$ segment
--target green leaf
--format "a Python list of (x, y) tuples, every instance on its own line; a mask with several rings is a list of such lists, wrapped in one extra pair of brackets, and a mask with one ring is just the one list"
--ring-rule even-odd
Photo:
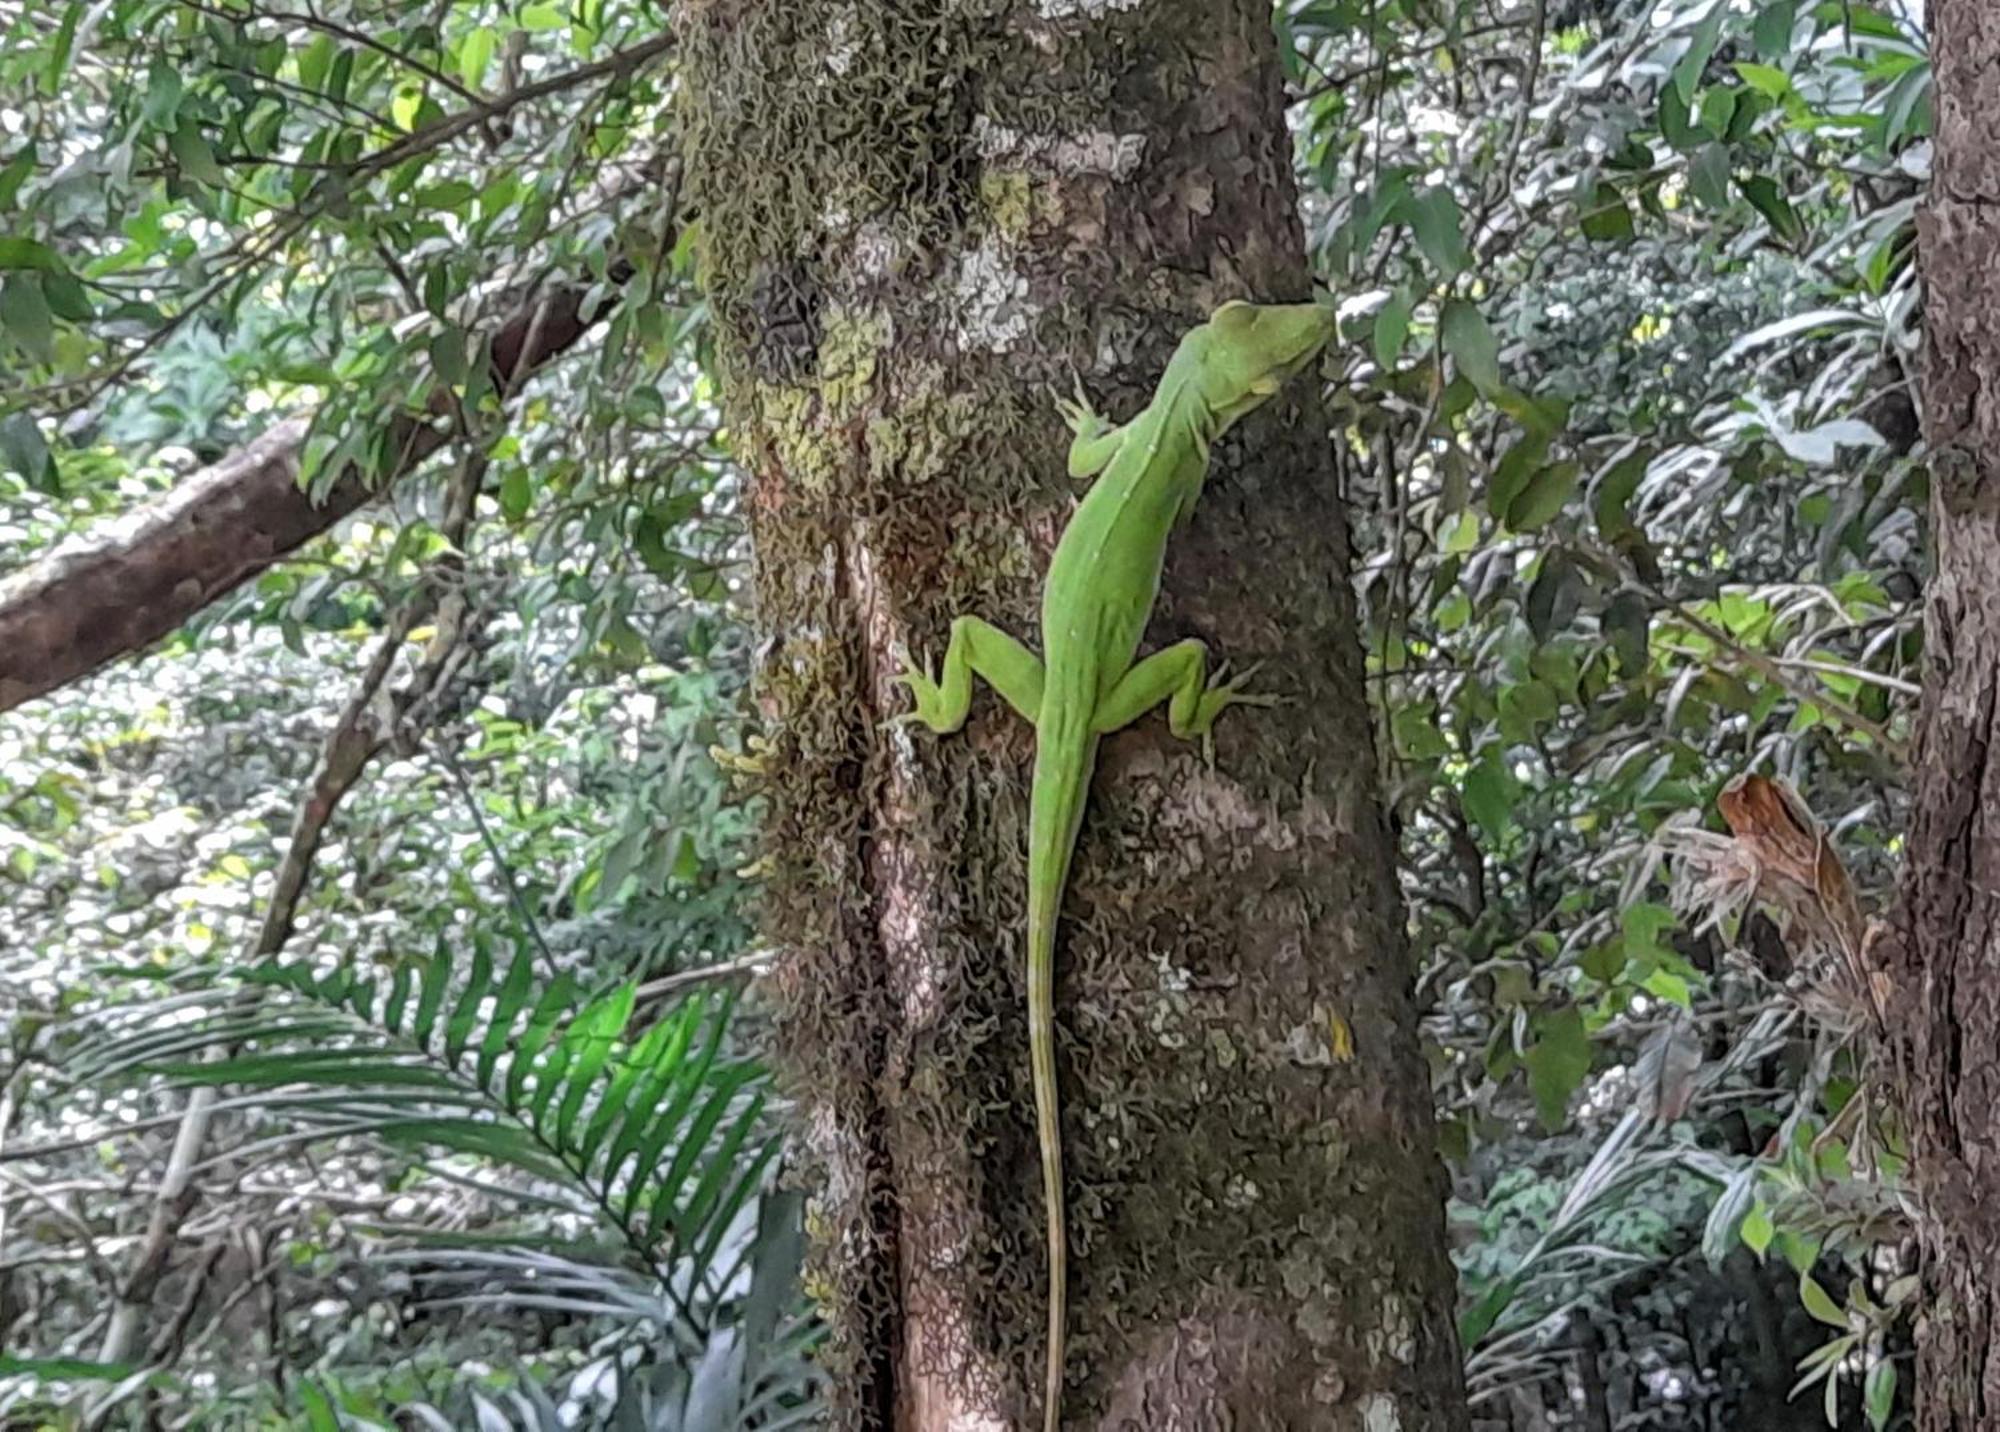
[(1764, 60), (1774, 59), (1790, 54), (1796, 17), (1796, 0), (1766, 0), (1753, 25), (1752, 35), (1756, 53)]
[(398, 87), (391, 98), (390, 115), (393, 122), (401, 129), (407, 132), (416, 129), (417, 117), (425, 98), (422, 86), (413, 82), (406, 82)]
[(526, 515), (531, 506), (533, 493), (530, 477), (524, 466), (517, 464), (508, 469), (499, 486), (499, 502), (503, 515), (511, 521), (518, 521)]
[(390, 1034), (400, 1034), (402, 1030), (402, 1020), (414, 980), (411, 963), (406, 960), (399, 960), (395, 967), (390, 994), (385, 1004), (382, 1027)]
[(1674, 86), (1668, 85), (1661, 90), (1658, 109), (1658, 123), (1663, 138), (1676, 150), (1682, 152), (1692, 151), (1707, 139), (1705, 132), (1693, 122), (1689, 103)]
[(1445, 350), (1455, 361), (1459, 370), (1483, 394), (1490, 396), (1503, 386), (1498, 358), (1498, 343), (1486, 320), (1475, 305), (1463, 299), (1452, 299), (1446, 303), (1440, 320), (1440, 338)]
[(572, 1064), (563, 1098), (557, 1113), (554, 1143), (567, 1150), (577, 1146), (573, 1136), (574, 1122), (595, 1083), (598, 1074), (611, 1055), (617, 1038), (629, 1020), (637, 986), (626, 984), (586, 1008), (563, 1036), (563, 1044), (572, 1051)]
[(460, 77), (467, 88), (477, 91), (480, 87), (497, 47), (497, 34), (491, 27), (481, 26), (469, 33), (462, 42), (459, 54)]
[(1864, 1407), (1871, 1428), (1876, 1432), (1882, 1432), (1889, 1424), (1894, 1408), (1897, 1383), (1897, 1370), (1893, 1361), (1883, 1357), (1869, 1369), (1864, 1386)]
[(36, 490), (55, 497), (62, 496), (59, 475), (51, 453), (33, 416), (25, 411), (18, 411), (0, 418), (0, 471), (14, 471)]
[(1793, 82), (1784, 71), (1770, 65), (1751, 63), (1739, 63), (1735, 68), (1740, 77), (1754, 90), (1773, 99), (1780, 99), (1794, 90)]
[(1541, 560), (1523, 603), (1524, 613), (1531, 631), (1538, 642), (1546, 641), (1557, 632), (1566, 629), (1579, 610), (1584, 592), (1583, 579), (1575, 562), (1560, 547), (1547, 551)]
[(475, 186), (467, 181), (453, 179), (425, 186), (417, 191), (416, 202), (420, 207), (435, 211), (461, 211), (479, 192)]
[(1689, 170), (1689, 184), (1694, 196), (1706, 207), (1719, 211), (1727, 209), (1730, 203), (1729, 185), (1733, 173), (1729, 153), (1723, 143), (1711, 142), (1703, 146), (1695, 155)]
[(274, 1088), (294, 1084), (323, 1087), (438, 1089), (450, 1087), (449, 1075), (427, 1064), (397, 1063), (394, 1057), (377, 1051), (336, 1047), (241, 1055), (225, 1060), (165, 1061), (146, 1065), (150, 1071), (193, 1085), (237, 1084), (259, 1088)]
[(48, 52), (48, 59), (41, 76), (43, 92), (51, 97), (62, 93), (67, 73), (77, 30), (85, 8), (81, 0), (73, 0), (66, 8)]
[(737, 1215), (763, 1182), (765, 1171), (783, 1147), (781, 1138), (772, 1137), (765, 1140), (759, 1151), (747, 1161), (738, 1157), (732, 1163), (740, 1172), (733, 1186), (720, 1203), (705, 1211), (700, 1220), (708, 1230), (695, 1248), (695, 1266), (706, 1267), (713, 1263), (722, 1241), (736, 1221)]
[(0, 1378), (17, 1376), (47, 1380), (87, 1381), (104, 1380), (121, 1380), (136, 1371), (136, 1367), (128, 1363), (105, 1363), (76, 1358), (29, 1358), (0, 1354)]
[(1636, 676), (1645, 670), (1649, 662), (1650, 610), (1645, 598), (1635, 591), (1621, 591), (1612, 598), (1600, 616), (1600, 627), (1608, 637), (1619, 664), (1620, 673), (1628, 678)]
[(1458, 202), (1450, 190), (1440, 186), (1433, 186), (1408, 197), (1400, 207), (1402, 216), (1411, 227), (1419, 248), (1445, 281), (1465, 270), (1471, 260), (1464, 239)]
[(1718, 140), (1724, 140), (1731, 130), (1737, 104), (1736, 91), (1718, 86), (1705, 91), (1700, 107), (1700, 123), (1702, 128)]
[(1373, 354), (1378, 365), (1386, 372), (1394, 369), (1408, 335), (1414, 306), (1405, 290), (1395, 290), (1375, 315), (1372, 338)]
[(0, 329), (32, 357), (45, 364), (53, 361), (54, 320), (43, 290), (39, 275), (19, 272), (0, 285)]
[(546, 988), (538, 1001), (512, 1054), (504, 1096), (508, 1109), (517, 1111), (521, 1109), (526, 1080), (564, 1015), (573, 1007), (576, 990), (570, 974), (562, 973)]
[(1763, 175), (1754, 175), (1739, 181), (1739, 187), (1752, 204), (1766, 219), (1782, 239), (1789, 243), (1797, 243), (1804, 236), (1804, 225), (1776, 180)]
[(57, 317), (72, 323), (86, 323), (95, 318), (96, 313), (87, 292), (79, 281), (67, 273), (42, 274), (42, 284), (44, 296), (53, 314)]
[(1512, 1300), (1517, 1288), (1516, 1279), (1504, 1278), (1496, 1283), (1461, 1315), (1459, 1324), (1460, 1346), (1469, 1351), (1487, 1334)]
[(306, 1416), (306, 1424), (310, 1432), (341, 1432), (340, 1421), (325, 1393), (312, 1380), (304, 1379), (299, 1382), (300, 1397)]
[(412, 1038), (419, 1046), (428, 1049), (449, 980), (451, 966), (449, 958), (440, 942), (440, 948), (424, 965), (418, 1006), (412, 1031)]
[(1592, 1063), (1590, 1044), (1580, 1011), (1572, 1006), (1547, 1014), (1537, 1022), (1538, 1039), (1523, 1055), (1531, 1088), (1543, 1126), (1552, 1132), (1563, 1127), (1570, 1098), (1588, 1074)]
[(0, 213), (12, 208), (19, 190), (35, 169), (37, 158), (36, 146), (31, 143), (22, 148), (0, 171)]
[(1489, 748), (1478, 762), (1467, 771), (1461, 787), (1461, 800), (1467, 814), (1482, 830), (1490, 840), (1497, 841), (1511, 828), (1513, 807), (1518, 795), (1518, 785), (1497, 748)]
[(475, 1080), (483, 1087), (490, 1087), (491, 1076), (501, 1053), (513, 1042), (515, 1021), (526, 1002), (533, 982), (534, 958), (531, 945), (524, 941), (518, 948), (515, 958), (499, 988), (475, 1069)]
[(1598, 481), (1593, 506), (1593, 514), (1599, 533), (1607, 539), (1613, 539), (1625, 532), (1636, 530), (1629, 513), (1629, 503), (1650, 465), (1652, 453), (1643, 449), (1628, 454), (1610, 466)]
[(149, 68), (141, 113), (149, 125), (164, 130), (176, 128), (183, 89), (181, 75), (178, 67), (157, 59)]
[(1809, 1272), (1817, 1262), (1821, 1249), (1820, 1241), (1800, 1234), (1790, 1228), (1779, 1228), (1775, 1234), (1774, 1241), (1781, 1254), (1795, 1271), (1803, 1275)]
[(196, 125), (191, 121), (181, 123), (169, 136), (168, 145), (182, 173), (193, 180), (219, 188), (226, 183), (226, 176), (214, 156), (212, 149)]
[(655, 1192), (650, 1206), (651, 1228), (657, 1233), (671, 1226), (672, 1210), (679, 1193), (710, 1144), (715, 1130), (728, 1112), (737, 1094), (758, 1072), (754, 1066), (740, 1064), (726, 1067), (710, 1082), (699, 1110), (684, 1132), (670, 1164), (655, 1180)]
[(1580, 469), (1574, 461), (1564, 461), (1543, 466), (1533, 473), (1518, 495), (1509, 503), (1504, 521), (1514, 532), (1529, 532), (1544, 526), (1560, 513), (1577, 486), (1580, 478)]
[(321, 90), (335, 54), (334, 42), (330, 35), (320, 32), (297, 55), (297, 74), (301, 86), (309, 90)]
[(693, 1241), (696, 1230), (705, 1229), (725, 1186), (741, 1162), (741, 1149), (762, 1121), (764, 1095), (760, 1092), (751, 1098), (720, 1145), (707, 1155), (707, 1167), (686, 1203), (676, 1210), (672, 1205), (673, 1184), (662, 1184), (651, 1225), (654, 1229), (671, 1228), (676, 1246), (684, 1246)]
[[(706, 1007), (703, 1001), (694, 997), (657, 1026), (671, 1032), (653, 1058), (644, 1080), (637, 1087), (634, 1109), (643, 1113), (627, 1119), (621, 1126), (601, 1172), (609, 1180), (632, 1152), (643, 1147), (655, 1120), (669, 1116), (672, 1112), (660, 1108), (660, 1099), (671, 1082), (682, 1079), (690, 1090), (707, 1067), (716, 1046), (712, 1044), (693, 1072), (684, 1068), (688, 1049), (701, 1026)], [(715, 1021), (715, 1033), (719, 1041), (723, 1021)], [(637, 1173), (650, 1173), (650, 1166), (643, 1163)]]
[(1652, 970), (1641, 982), (1641, 987), (1658, 998), (1676, 1005), (1685, 1010), (1691, 1008), (1691, 991), (1689, 983), (1685, 978), (1665, 968)]
[(0, 270), (37, 270), (58, 274), (67, 273), (67, 267), (56, 251), (41, 242), (23, 237), (0, 237)]
[(1730, 0), (1712, 0), (1710, 10), (1695, 30), (1688, 49), (1676, 66), (1673, 75), (1673, 86), (1685, 103), (1692, 106), (1695, 92), (1718, 43), (1721, 27), (1730, 10)]
[[(632, 1217), (646, 1188), (651, 1185), (666, 1147), (679, 1132), (695, 1100), (708, 1085), (726, 1025), (719, 1012), (708, 1023), (707, 1038), (695, 1058), (674, 1071), (674, 1095), (665, 1107), (657, 1110), (634, 1146), (637, 1161), (624, 1198), (625, 1217)], [(622, 1163), (625, 1136), (622, 1132), (606, 1171)]]
[(1598, 182), (1580, 216), (1580, 228), (1586, 237), (1595, 241), (1606, 242), (1632, 238), (1636, 231), (1633, 217), (1622, 193), (1615, 185), (1608, 182)]
[(414, 1118), (385, 1121), (372, 1129), (376, 1136), (387, 1142), (405, 1145), (439, 1146), (518, 1168), (555, 1183), (573, 1183), (573, 1177), (524, 1131), (506, 1124), (461, 1118)]
[(1546, 434), (1531, 432), (1514, 444), (1500, 459), (1488, 484), (1487, 501), (1488, 511), (1498, 520), (1504, 520), (1507, 513), (1545, 459), (1549, 445), (1549, 438)]
[(1775, 1231), (1769, 1210), (1760, 1200), (1746, 1214), (1738, 1229), (1739, 1236), (1744, 1245), (1760, 1258), (1764, 1256), (1771, 1243)]
[(567, 21), (564, 11), (555, 3), (538, 3), (524, 6), (518, 18), (522, 28), (531, 32), (551, 31), (563, 28)]
[(446, 1022), (444, 1058), (448, 1064), (455, 1064), (470, 1041), (482, 1003), (492, 990), (492, 964), (489, 952), (483, 942), (476, 945), (467, 982)]
[(1847, 1317), (1842, 1309), (1809, 1272), (1801, 1274), (1799, 1288), (1801, 1304), (1816, 1320), (1833, 1327), (1845, 1330), (1848, 1325)]

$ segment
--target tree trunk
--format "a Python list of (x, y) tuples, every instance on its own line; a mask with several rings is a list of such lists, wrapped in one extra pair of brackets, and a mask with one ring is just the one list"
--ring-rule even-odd
[[(1033, 640), (1042, 568), (1074, 500), (1052, 398), (1080, 381), (1117, 418), (1144, 400), (1177, 336), (1223, 299), (1300, 300), (1308, 295), (1268, 0), (690, 0), (682, 12), (683, 115), (727, 406), (746, 468), (764, 656), (757, 697), (767, 740), (768, 925), (787, 962), (775, 979), (783, 1051), (821, 1180), (812, 1218), (840, 1426), (919, 1429), (1038, 1426), (1045, 1261), (1023, 1007), (1024, 846), (1032, 731), (984, 691), (962, 735), (882, 726), (906, 707), (896, 650), (938, 657), (953, 614), (973, 611)], [(1149, 644), (1197, 634), (1236, 663), (1267, 662), (1263, 684), (1290, 704), (1224, 716), (1213, 770), (1151, 718), (1105, 742), (1060, 931), (1057, 1016), (1072, 1245), (1068, 1418), (1073, 1426), (1447, 1432), (1465, 1427), (1433, 1132), (1388, 837), (1377, 797), (1343, 526), (1320, 405), (1305, 379), (1225, 444), (1192, 525), (1177, 537)]]
[(1924, 382), (1926, 434), (1931, 448), (1935, 568), (1928, 594), (1924, 717), (1918, 756), (1918, 787), (1905, 864), (1902, 927), (1893, 973), (1902, 1012), (1901, 1074), (1923, 1211), (1925, 1311), (1919, 1327), (1919, 1427), (1925, 1432), (1988, 1432), (2000, 1424), (2000, 1121), (2000, 764), (2000, 474), (2000, 258), (2000, 15), (1987, 0), (1933, 0), (1931, 16), (1938, 122), (1932, 191), (1919, 223), (1928, 349)]

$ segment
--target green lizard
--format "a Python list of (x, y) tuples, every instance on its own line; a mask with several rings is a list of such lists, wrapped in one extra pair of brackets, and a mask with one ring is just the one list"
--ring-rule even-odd
[(1213, 721), (1228, 705), (1268, 703), (1239, 689), (1247, 675), (1210, 685), (1204, 644), (1191, 638), (1137, 661), (1137, 649), (1157, 597), (1168, 537), (1197, 501), (1215, 439), (1312, 360), (1334, 332), (1332, 310), (1313, 304), (1266, 306), (1230, 301), (1182, 339), (1147, 407), (1123, 427), (1111, 428), (1082, 402), (1059, 404), (1074, 434), (1068, 466), (1073, 477), (1100, 476), (1074, 512), (1056, 547), (1043, 587), (1043, 659), (995, 626), (970, 615), (955, 619), (939, 679), (906, 658), (901, 680), (912, 690), (916, 710), (901, 716), (947, 734), (964, 726), (975, 672), (1037, 729), (1029, 833), (1027, 963), (1031, 1065), (1046, 1208), (1049, 1273), (1045, 1428), (1058, 1428), (1062, 1385), (1067, 1252), (1053, 1029), (1053, 965), (1055, 929), (1100, 739), (1165, 701), (1173, 734), (1207, 743)]

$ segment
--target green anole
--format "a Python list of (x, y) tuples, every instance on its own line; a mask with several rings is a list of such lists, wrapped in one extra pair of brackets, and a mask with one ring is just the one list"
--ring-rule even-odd
[(1045, 1429), (1058, 1428), (1063, 1377), (1067, 1248), (1054, 1047), (1053, 972), (1055, 929), (1100, 739), (1166, 701), (1170, 731), (1208, 744), (1212, 722), (1230, 704), (1269, 704), (1240, 690), (1249, 674), (1209, 683), (1205, 645), (1193, 638), (1136, 661), (1137, 650), (1158, 594), (1168, 536), (1199, 498), (1214, 440), (1314, 359), (1335, 330), (1332, 310), (1313, 304), (1263, 306), (1230, 301), (1182, 339), (1147, 407), (1122, 427), (1111, 428), (1082, 401), (1058, 404), (1074, 435), (1068, 465), (1073, 478), (1101, 474), (1073, 513), (1055, 549), (1043, 586), (1042, 660), (1001, 629), (970, 615), (954, 620), (940, 678), (907, 659), (899, 679), (910, 687), (916, 708), (903, 716), (946, 734), (964, 726), (975, 672), (1036, 728), (1028, 859), (1027, 973), (1031, 1067), (1046, 1208), (1049, 1275)]

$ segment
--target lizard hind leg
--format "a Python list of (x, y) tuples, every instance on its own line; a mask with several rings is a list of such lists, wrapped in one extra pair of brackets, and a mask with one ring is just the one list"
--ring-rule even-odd
[(973, 674), (979, 674), (1015, 710), (1032, 722), (1039, 711), (1044, 676), (1042, 663), (1026, 647), (996, 626), (970, 615), (955, 618), (940, 677), (905, 655), (903, 671), (894, 679), (910, 687), (915, 708), (894, 719), (899, 723), (915, 720), (944, 735), (963, 728), (970, 706)]
[(1206, 645), (1197, 639), (1187, 639), (1136, 662), (1099, 701), (1092, 728), (1104, 735), (1128, 725), (1164, 701), (1168, 707), (1169, 728), (1177, 738), (1202, 741), (1204, 753), (1209, 753), (1212, 725), (1223, 710), (1232, 705), (1267, 706), (1277, 704), (1277, 697), (1245, 692), (1242, 688), (1256, 670), (1255, 665), (1227, 681), (1208, 682)]

